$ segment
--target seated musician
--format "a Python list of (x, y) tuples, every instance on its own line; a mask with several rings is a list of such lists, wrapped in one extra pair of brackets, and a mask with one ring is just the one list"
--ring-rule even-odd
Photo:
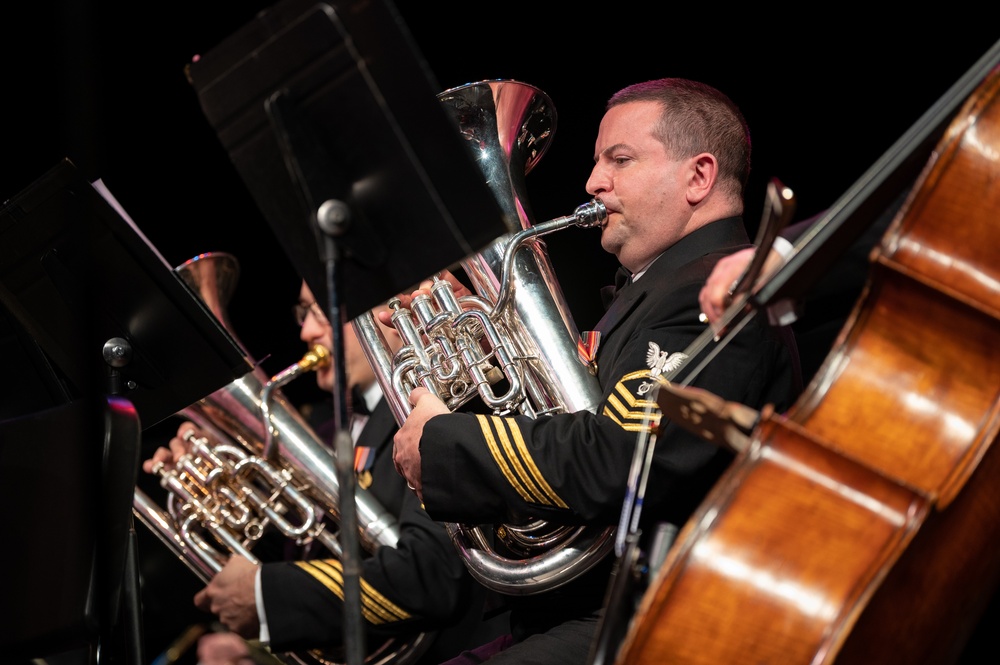
[[(434, 519), (471, 524), (502, 522), (509, 514), (528, 515), (557, 523), (614, 526), (622, 513), (637, 434), (652, 427), (644, 415), (647, 405), (658, 420), (658, 408), (646, 397), (656, 375), (669, 373), (686, 359), (685, 351), (706, 328), (699, 320), (697, 293), (716, 260), (750, 244), (741, 216), (750, 159), (749, 133), (739, 109), (719, 91), (695, 81), (663, 79), (627, 87), (611, 98), (599, 129), (587, 191), (605, 203), (609, 215), (601, 230), (601, 246), (618, 257), (623, 278), (605, 317), (580, 346), (582, 361), (593, 363), (603, 396), (596, 412), (560, 413), (534, 419), (524, 415), (485, 416), (449, 411), (444, 403), (421, 386), (408, 396), (414, 408), (395, 438), (394, 454), (397, 468), (415, 488)], [(587, 662), (608, 587), (611, 556), (554, 591), (511, 598), (513, 634), (454, 659), (454, 663), (533, 663), (579, 665)], [(696, 386), (758, 408), (769, 402), (785, 409), (794, 394), (794, 353), (777, 331), (758, 319), (747, 325), (695, 379)], [(692, 436), (672, 424), (665, 425), (657, 443), (642, 515), (643, 526), (682, 525), (732, 459), (730, 451)]]
[[(357, 479), (399, 523), (400, 537), (396, 547), (382, 547), (361, 562), (361, 609), (366, 646), (371, 650), (390, 640), (404, 646), (419, 633), (429, 633), (432, 641), (417, 663), (437, 663), (505, 627), (504, 617), (483, 622), (484, 590), (472, 580), (443, 526), (431, 520), (393, 467), (390, 444), (397, 425), (350, 324), (344, 327), (344, 358), (347, 381), (353, 395), (352, 437), (355, 441)], [(249, 656), (252, 648), (235, 635), (269, 647), (273, 654), (343, 646), (345, 611), (341, 561), (335, 558), (320, 558), (314, 549), (306, 559), (255, 564), (241, 555), (233, 555), (221, 571), (193, 599), (198, 607), (214, 614), (232, 632), (203, 635), (198, 649), (202, 664), (234, 662), (236, 656)], [(296, 312), (302, 342), (332, 347), (332, 328), (304, 282)], [(142, 467), (151, 473), (156, 462), (172, 465), (190, 447), (182, 436), (195, 425), (184, 422), (167, 448), (160, 448)], [(334, 367), (319, 369), (316, 383), (327, 392), (333, 390)], [(332, 419), (316, 427), (317, 434), (327, 440), (333, 433)]]

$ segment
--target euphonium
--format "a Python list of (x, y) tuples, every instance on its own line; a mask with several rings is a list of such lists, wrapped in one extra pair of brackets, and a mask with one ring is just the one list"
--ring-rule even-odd
[[(234, 553), (257, 562), (253, 547), (267, 531), (276, 531), (300, 545), (317, 541), (336, 557), (343, 554), (331, 524), (339, 524), (339, 486), (333, 453), (282, 395), (280, 387), (297, 377), (330, 363), (329, 351), (315, 346), (298, 362), (269, 379), (259, 367), (178, 413), (212, 435), (219, 443), (211, 447), (206, 438), (190, 438), (191, 450), (172, 471), (156, 470), (167, 493), (167, 506), (164, 510), (139, 489), (135, 492), (134, 514), (206, 584)], [(174, 270), (197, 293), (224, 327), (231, 330), (225, 310), (240, 270), (235, 258), (222, 252), (199, 255)], [(360, 546), (373, 553), (380, 546), (395, 546), (399, 536), (397, 521), (366, 491), (357, 487), (355, 497)], [(421, 634), (405, 644), (392, 640), (368, 651), (366, 665), (406, 662), (426, 648), (429, 636)], [(286, 655), (296, 662), (310, 664), (331, 663), (330, 658), (312, 653)]]
[[(440, 397), (451, 410), (477, 396), (497, 414), (519, 413), (539, 418), (552, 413), (597, 409), (601, 394), (599, 383), (576, 354), (579, 334), (539, 236), (573, 226), (592, 227), (602, 224), (607, 214), (599, 199), (578, 207), (574, 214), (532, 226), (523, 179), (545, 152), (555, 129), (556, 115), (550, 98), (535, 87), (514, 81), (484, 81), (447, 90), (438, 96), (454, 117), (502, 209), (520, 219), (523, 230), (506, 235), (460, 264), (478, 294), (457, 299), (447, 281), (435, 279), (429, 296), (417, 296), (407, 311), (394, 299), (389, 303), (404, 346), (392, 356), (371, 313), (352, 322), (399, 424), (403, 423), (410, 410), (408, 394), (421, 385)], [(494, 551), (481, 528), (450, 523), (446, 525), (470, 573), (488, 588), (513, 596), (540, 593), (570, 581), (605, 557), (613, 544), (613, 528), (558, 527), (538, 520), (523, 525), (496, 525), (495, 536), (524, 558), (503, 557)]]

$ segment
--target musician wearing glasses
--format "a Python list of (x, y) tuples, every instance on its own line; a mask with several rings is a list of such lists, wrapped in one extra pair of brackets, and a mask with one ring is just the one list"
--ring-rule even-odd
[[(659, 421), (660, 410), (647, 396), (658, 375), (667, 375), (686, 359), (686, 352), (707, 326), (700, 319), (699, 292), (717, 259), (751, 245), (743, 221), (743, 191), (750, 169), (750, 134), (740, 111), (725, 95), (707, 85), (683, 79), (662, 79), (629, 86), (611, 97), (599, 127), (587, 191), (607, 207), (607, 218), (601, 226), (601, 247), (619, 258), (621, 279), (603, 319), (579, 341), (580, 360), (595, 370), (603, 396), (595, 412), (560, 413), (533, 418), (525, 415), (481, 415), (449, 411), (444, 402), (421, 386), (408, 395), (413, 409), (395, 437), (394, 456), (397, 469), (415, 489), (432, 518), (449, 522), (476, 524), (502, 522), (517, 514), (560, 523), (615, 526), (622, 514), (637, 435)], [(456, 658), (452, 663), (586, 663), (595, 638), (614, 555), (562, 586), (536, 595), (510, 596), (511, 634)], [(756, 316), (694, 378), (692, 384), (727, 399), (759, 409), (770, 403), (783, 410), (795, 396), (796, 357), (785, 330), (776, 330)], [(641, 516), (646, 536), (659, 524), (682, 526), (733, 458), (733, 454), (668, 422), (658, 436)]]
[[(367, 489), (398, 522), (400, 534), (396, 547), (382, 546), (363, 560), (361, 610), (369, 652), (386, 643), (407, 653), (415, 636), (427, 633), (412, 649), (424, 652), (418, 663), (436, 663), (475, 643), (476, 635), (496, 635), (490, 624), (481, 622), (484, 593), (467, 572), (443, 526), (431, 520), (392, 465), (391, 444), (397, 425), (357, 339), (348, 323), (344, 336), (344, 364), (353, 407), (352, 436), (355, 442), (355, 464), (359, 487)], [(342, 646), (344, 607), (340, 560), (307, 553), (297, 559), (256, 564), (235, 554), (194, 599), (196, 607), (214, 614), (232, 632), (203, 635), (198, 646), (201, 665), (249, 661), (250, 646), (237, 636), (260, 642), (276, 654)], [(304, 282), (294, 311), (303, 343), (331, 348), (332, 328)], [(195, 425), (183, 423), (168, 449), (160, 447), (143, 468), (150, 473), (155, 462), (175, 463), (190, 447), (182, 436)], [(319, 388), (332, 392), (335, 372), (331, 365), (316, 371)], [(332, 406), (329, 419), (315, 427), (317, 434), (329, 442), (333, 434)]]

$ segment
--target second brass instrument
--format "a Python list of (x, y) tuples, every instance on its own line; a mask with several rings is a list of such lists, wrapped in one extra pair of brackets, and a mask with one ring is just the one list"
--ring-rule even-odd
[[(266, 532), (275, 531), (299, 545), (318, 543), (336, 558), (341, 555), (336, 526), (340, 523), (339, 482), (333, 453), (283, 395), (279, 387), (330, 362), (328, 350), (314, 346), (297, 362), (270, 378), (259, 367), (178, 413), (210, 434), (217, 444), (192, 436), (192, 450), (173, 471), (157, 470), (168, 495), (163, 508), (137, 488), (132, 512), (206, 584), (234, 553), (256, 562), (254, 548)], [(225, 309), (238, 274), (236, 258), (224, 253), (203, 254), (175, 269), (227, 329), (231, 329)], [(372, 554), (381, 546), (395, 546), (400, 536), (397, 521), (363, 488), (355, 488), (355, 499), (360, 546)], [(390, 639), (379, 645), (370, 645), (365, 665), (406, 664), (428, 647), (431, 635), (422, 632), (407, 641)], [(332, 665), (332, 659), (310, 652), (283, 655), (290, 661), (307, 665)]]

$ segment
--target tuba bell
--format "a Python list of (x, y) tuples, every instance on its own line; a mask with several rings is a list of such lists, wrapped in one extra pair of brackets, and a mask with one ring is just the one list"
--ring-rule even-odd
[[(190, 438), (191, 452), (179, 461), (175, 470), (155, 469), (168, 496), (163, 508), (137, 487), (132, 512), (207, 585), (233, 553), (258, 563), (253, 548), (267, 532), (276, 532), (299, 545), (318, 543), (336, 557), (343, 555), (333, 526), (340, 523), (339, 485), (334, 454), (283, 396), (280, 388), (293, 379), (331, 363), (328, 350), (318, 346), (308, 351), (301, 360), (269, 378), (256, 363), (254, 370), (177, 413), (211, 434), (218, 443), (212, 447), (207, 438)], [(240, 272), (237, 260), (229, 254), (207, 252), (174, 269), (180, 278), (196, 293), (235, 340), (226, 310)], [(355, 498), (360, 545), (370, 553), (383, 546), (395, 547), (400, 533), (395, 519), (364, 489), (356, 488)], [(368, 649), (365, 665), (403, 664), (411, 662), (429, 647), (430, 635), (421, 632), (409, 641), (391, 640)], [(306, 665), (332, 665), (331, 657), (317, 652), (285, 654), (285, 660)]]
[[(578, 207), (573, 214), (536, 225), (532, 224), (523, 179), (547, 150), (556, 125), (556, 110), (547, 95), (533, 86), (507, 79), (468, 84), (445, 91), (437, 96), (450, 112), (482, 169), (488, 185), (505, 212), (520, 219), (522, 230), (502, 236), (482, 251), (460, 262), (477, 295), (456, 298), (448, 281), (434, 278), (430, 295), (416, 297), (408, 310), (400, 307), (398, 298), (389, 301), (393, 323), (405, 345), (392, 355), (370, 312), (352, 322), (395, 416), (401, 425), (410, 411), (408, 394), (421, 385), (442, 399), (451, 411), (477, 396), (497, 415), (517, 413), (539, 418), (553, 413), (597, 410), (601, 395), (599, 384), (577, 354), (578, 331), (539, 237), (568, 227), (598, 227), (607, 216), (599, 199)], [(497, 554), (481, 526), (445, 524), (470, 573), (483, 585), (507, 595), (532, 595), (563, 585), (593, 567), (613, 548), (614, 528), (557, 526), (536, 519), (526, 523), (494, 525), (494, 533), (516, 557)]]

